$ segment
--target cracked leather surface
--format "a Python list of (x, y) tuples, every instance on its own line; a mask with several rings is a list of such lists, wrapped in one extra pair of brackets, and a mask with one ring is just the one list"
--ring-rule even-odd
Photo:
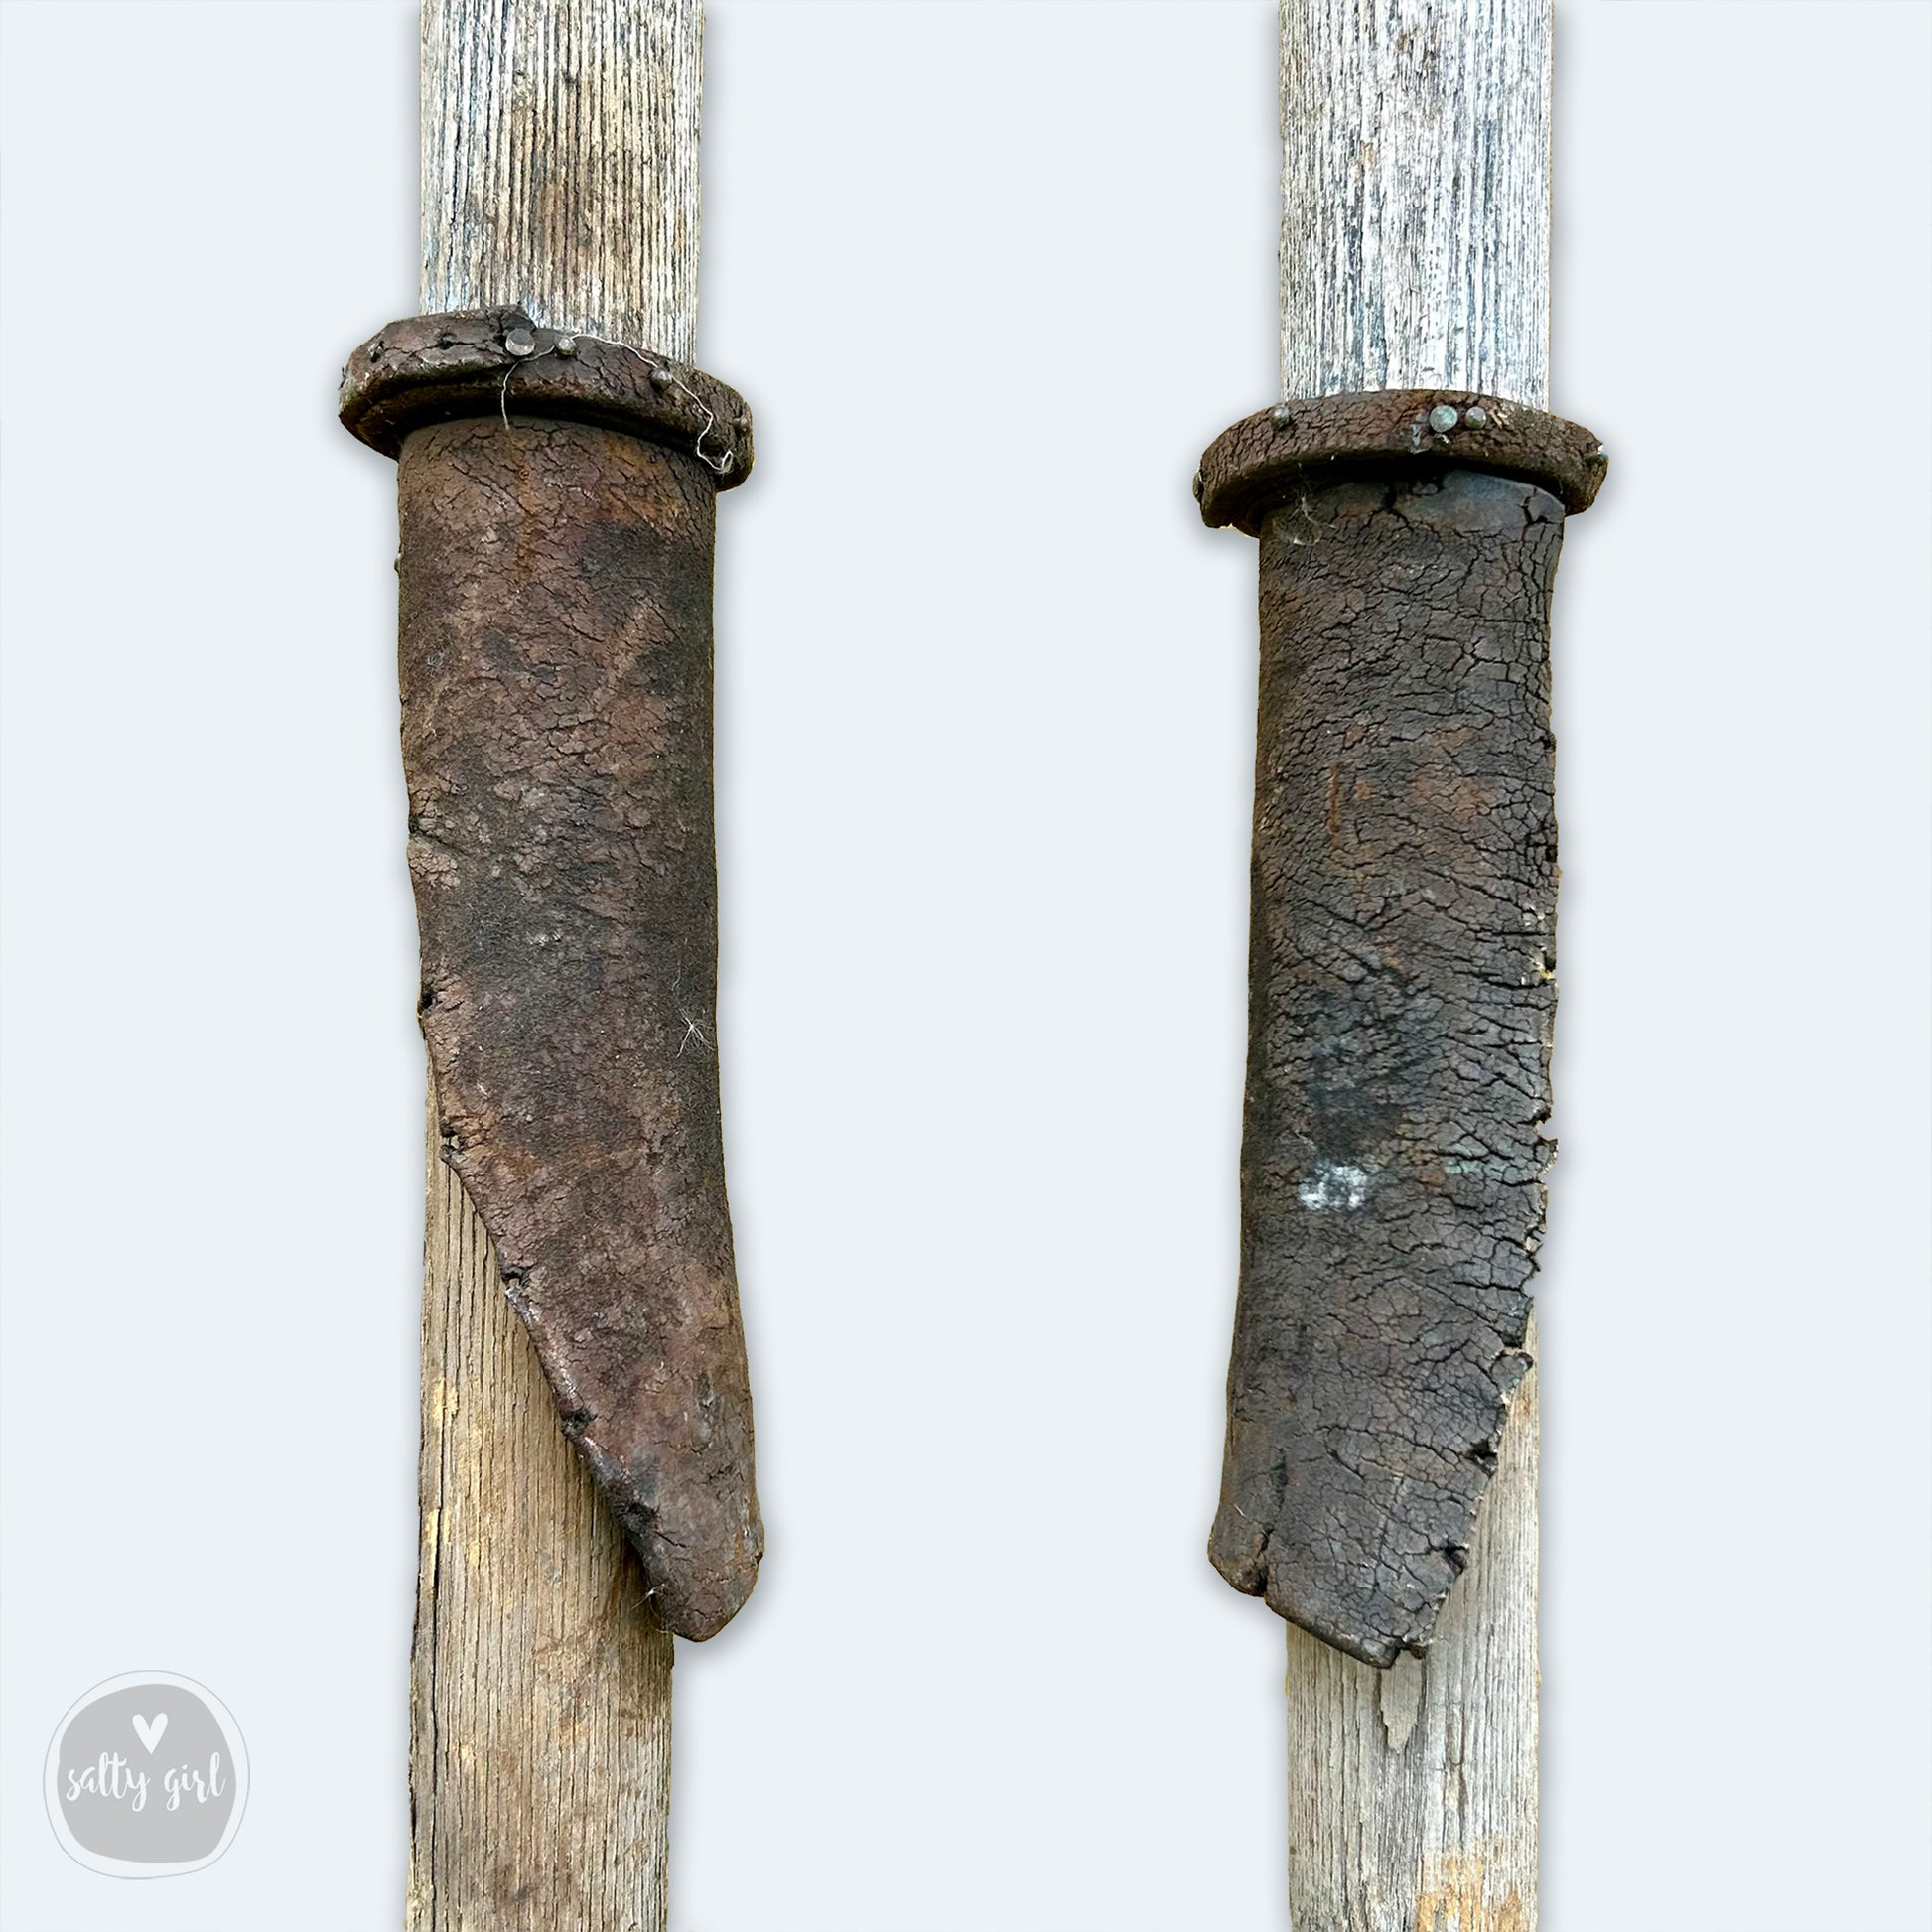
[(655, 1615), (677, 1634), (703, 1639), (721, 1629), (751, 1593), (763, 1544), (753, 1470), (752, 1414), (724, 1174), (714, 1015), (717, 940), (712, 772), (712, 571), (717, 477), (691, 454), (590, 422), (516, 419), (488, 415), (413, 429), (399, 451), (402, 733), (422, 961), (421, 1021), (431, 1057), (444, 1150), (484, 1220), (571, 1436), (641, 1557)]
[(1379, 1667), (1425, 1645), (1467, 1551), (1509, 1393), (1524, 1371), (1529, 1289), (1544, 1221), (1555, 954), (1556, 840), (1549, 703), (1549, 608), (1565, 506), (1535, 482), (1427, 464), (1401, 474), (1291, 485), (1260, 523), (1261, 675), (1252, 886), (1250, 1039), (1243, 1140), (1241, 1267), (1222, 1492), (1209, 1555), (1226, 1580), (1341, 1649)]

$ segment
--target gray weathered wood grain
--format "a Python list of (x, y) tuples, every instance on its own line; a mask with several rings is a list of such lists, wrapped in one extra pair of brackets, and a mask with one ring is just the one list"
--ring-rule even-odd
[[(1451, 385), (1548, 407), (1552, 0), (1282, 0), (1281, 32), (1284, 220), (1281, 248), (1282, 394), (1298, 398), (1386, 387)], [(1428, 1656), (1380, 1673), (1289, 1628), (1291, 1909), (1298, 1932), (1534, 1932), (1537, 1905), (1537, 1375), (1516, 1390), (1466, 1571), (1452, 1590)]]
[[(656, 1932), (666, 1925), (672, 1639), (646, 1619), (639, 1567), (564, 1433), (529, 1338), (506, 1298), (482, 1220), (437, 1152), (432, 1106), (425, 1260), (421, 1569), (412, 1678), (412, 1856), (407, 1912), (410, 1932)], [(423, 0), (422, 309), (430, 311), (518, 303), (539, 322), (693, 360), (696, 318), (701, 19), (700, 0)]]
[(425, 0), (422, 9), (422, 306), (425, 313), (518, 303), (541, 325), (604, 337), (690, 362), (695, 359), (699, 239), (699, 130), (702, 90), (702, 12), (697, 0)]
[(1360, 1663), (1291, 1625), (1288, 1631), (1291, 1907), (1297, 1932), (1532, 1932), (1536, 1922), (1538, 1685), (1537, 1632), (1537, 1376), (1532, 1369), (1513, 1396), (1499, 1449), (1499, 1464), (1484, 1500), (1467, 1569), (1452, 1590), (1425, 1661), (1405, 1658), (1386, 1673)]
[(666, 1919), (673, 1639), (647, 1619), (642, 1569), (558, 1425), (554, 1401), (525, 1329), (504, 1295), (498, 1265), (481, 1218), (441, 1156), (432, 1107), (428, 1150), (419, 1587), (412, 1675), (412, 1848), (406, 1924), (412, 1932), (660, 1932)]
[(1285, 398), (1387, 388), (1439, 386), (1480, 391), (1548, 407), (1552, 0), (1282, 0), (1281, 110), (1284, 150), (1281, 267), (1282, 384)]

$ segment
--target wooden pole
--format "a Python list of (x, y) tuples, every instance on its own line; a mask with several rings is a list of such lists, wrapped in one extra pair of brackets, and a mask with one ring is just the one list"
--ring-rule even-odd
[[(504, 1290), (483, 1221), (440, 1156), (431, 1104), (426, 1204), (420, 1574), (412, 1678), (410, 1932), (665, 1932), (673, 1639), (647, 1619), (641, 1569), (561, 1429), (551, 1391)], [(701, 15), (698, 0), (422, 0), (423, 312), (517, 303), (537, 322), (692, 360), (696, 314)]]
[(1548, 408), (1552, 0), (1283, 0), (1281, 12), (1281, 120), (1284, 138), (1281, 337), (1283, 399), (1390, 388), (1458, 387)]
[[(1281, 259), (1282, 392), (1284, 400), (1381, 388), (1446, 386), (1547, 407), (1552, 0), (1282, 0), (1281, 102), (1284, 154)], [(1467, 1568), (1452, 1589), (1427, 1657), (1379, 1672), (1289, 1626), (1290, 1905), (1297, 1932), (1532, 1932), (1537, 1920), (1537, 1377), (1532, 1371), (1515, 1390)]]

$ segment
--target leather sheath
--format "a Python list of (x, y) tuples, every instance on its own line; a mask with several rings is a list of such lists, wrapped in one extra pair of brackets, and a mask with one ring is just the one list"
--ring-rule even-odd
[(1209, 1556), (1227, 1581), (1350, 1655), (1380, 1667), (1425, 1647), (1467, 1553), (1510, 1392), (1529, 1365), (1523, 1350), (1545, 1205), (1557, 879), (1549, 667), (1549, 605), (1567, 511), (1588, 506), (1603, 467), (1595, 439), (1573, 425), (1495, 398), (1424, 390), (1290, 404), (1239, 423), (1204, 458), (1197, 489), (1209, 522), (1234, 522), (1260, 536), (1260, 675), (1252, 881), (1249, 1041), (1241, 1164), (1241, 1248), (1222, 1491)]
[(344, 421), (398, 459), (402, 744), (421, 953), (420, 1019), (430, 1057), (442, 1147), (491, 1235), (507, 1293), (534, 1341), (566, 1430), (640, 1556), (653, 1614), (678, 1635), (708, 1638), (747, 1600), (761, 1554), (751, 1402), (724, 1173), (715, 1014), (717, 919), (712, 754), (712, 577), (717, 493), (750, 469), (749, 423), (735, 395), (697, 372), (531, 326), (519, 311), (399, 322), (354, 353), (345, 382)]

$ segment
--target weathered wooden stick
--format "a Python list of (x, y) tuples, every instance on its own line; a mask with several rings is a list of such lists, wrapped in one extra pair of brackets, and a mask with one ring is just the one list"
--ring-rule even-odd
[(433, 1106), (429, 1122), (422, 1389), (421, 1547), (412, 1680), (411, 1830), (408, 1932), (664, 1932), (667, 1907), (673, 1638), (649, 1617), (641, 1566), (565, 1436), (531, 1341), (506, 1298), (485, 1227), (442, 1155)]
[(1281, 0), (1280, 107), (1284, 146), (1280, 286), (1282, 395), (1287, 399), (1410, 387), (1487, 392), (1541, 408), (1548, 407), (1552, 0)]
[[(481, 1217), (449, 1165), (432, 1092), (425, 1261), (421, 1568), (412, 1678), (412, 1853), (407, 1915), (413, 1932), (662, 1932), (666, 1922), (672, 1638), (651, 1613), (642, 1566), (573, 1448)], [(701, 22), (698, 0), (422, 0), (422, 310), (430, 313), (520, 305), (532, 321), (689, 359), (695, 335)]]
[[(1405, 1656), (1385, 1673), (1361, 1663), (1293, 1625), (1288, 1625), (1289, 1863), (1293, 1925), (1350, 1932), (1533, 1932), (1537, 1911), (1538, 1781), (1537, 1516), (1538, 1381), (1532, 1368), (1514, 1394), (1499, 1442), (1499, 1464), (1479, 1514), (1467, 1568), (1451, 1590), (1425, 1659)], [(1534, 1321), (1525, 1346), (1534, 1354)]]
[(702, 10), (695, 0), (422, 0), (422, 309), (426, 314), (521, 305), (535, 323), (629, 344), (686, 363), (695, 360), (700, 227), (699, 146), (702, 91)]
[[(1548, 407), (1552, 0), (1284, 0), (1281, 15), (1281, 118), (1284, 140), (1281, 311), (1283, 398), (1415, 386), (1484, 391)], [(1537, 1914), (1537, 1377), (1532, 1369), (1511, 1399), (1473, 1541), (1427, 1655), (1380, 1672), (1288, 1625), (1291, 1912), (1298, 1932), (1533, 1932)]]
[(1261, 537), (1263, 656), (1242, 1279), (1216, 1565), (1289, 1617), (1291, 1908), (1298, 1932), (1530, 1932), (1536, 1918), (1536, 1383), (1527, 1288), (1541, 1231), (1556, 887), (1548, 728), (1547, 601), (1565, 514), (1587, 506), (1602, 473), (1594, 438), (1547, 415), (1551, 0), (1282, 0), (1282, 405), (1230, 430), (1202, 460), (1202, 511)]

